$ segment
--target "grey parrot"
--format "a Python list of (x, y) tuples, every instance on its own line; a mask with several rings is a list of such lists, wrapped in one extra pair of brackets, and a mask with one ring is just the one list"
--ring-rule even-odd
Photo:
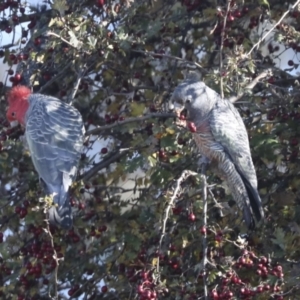
[(9, 106), (7, 112), (7, 117), (10, 122), (16, 120), (21, 124), (25, 126), (25, 136), (30, 152), (33, 164), (46, 190), (47, 194), (53, 196), (54, 205), (49, 210), (49, 219), (51, 223), (60, 225), (65, 228), (71, 228), (73, 220), (69, 195), (69, 188), (75, 179), (78, 165), (83, 145), (84, 129), (82, 118), (78, 110), (54, 97), (40, 94), (31, 94), (31, 90), (24, 86), (15, 86), (9, 92), (7, 98)]
[(190, 79), (183, 82), (176, 87), (171, 98), (171, 108), (175, 109), (177, 113), (185, 109), (187, 113), (187, 120), (193, 123), (195, 128), (193, 136), (198, 149), (201, 155), (217, 166), (218, 172), (226, 182), (233, 197), (243, 214), (244, 219), (249, 229), (255, 228), (254, 214), (258, 222), (264, 218), (264, 214), (260, 197), (258, 193), (256, 172), (252, 161), (247, 132), (241, 116), (230, 101), (223, 99), (217, 93), (202, 82)]

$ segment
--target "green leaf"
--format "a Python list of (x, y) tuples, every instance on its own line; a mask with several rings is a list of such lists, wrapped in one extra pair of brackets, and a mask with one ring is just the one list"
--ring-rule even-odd
[(275, 239), (271, 239), (273, 243), (278, 245), (282, 250), (285, 250), (286, 245), (285, 244), (285, 238), (286, 234), (283, 230), (283, 229), (279, 227), (277, 228), (276, 228), (274, 233)]
[(130, 104), (131, 112), (131, 116), (135, 117), (140, 116), (144, 113), (145, 107), (145, 105), (141, 103), (133, 102)]

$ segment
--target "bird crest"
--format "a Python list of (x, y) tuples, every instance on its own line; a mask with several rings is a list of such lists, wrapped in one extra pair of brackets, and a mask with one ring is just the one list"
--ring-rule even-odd
[(20, 85), (21, 86), (16, 86), (11, 89), (8, 93), (7, 95), (7, 99), (10, 105), (12, 102), (26, 100), (31, 93), (31, 91), (28, 87)]

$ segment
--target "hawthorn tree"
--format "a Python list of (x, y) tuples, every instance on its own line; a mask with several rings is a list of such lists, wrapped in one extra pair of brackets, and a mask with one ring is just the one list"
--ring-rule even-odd
[[(2, 299), (190, 299), (297, 299), (299, 292), (300, 257), (299, 152), (300, 91), (297, 72), (299, 64), (300, 42), (300, 1), (178, 0), (145, 1), (141, 0), (57, 0), (44, 7), (31, 8), (21, 1), (7, 0), (0, 3), (1, 19), (0, 30), (11, 35), (11, 43), (1, 45), (0, 55), (8, 65), (6, 81), (2, 82), (0, 169), (1, 173), (0, 262), (0, 292)], [(249, 232), (242, 221), (241, 215), (222, 181), (208, 168), (204, 175), (197, 163), (198, 157), (189, 128), (178, 127), (167, 105), (173, 89), (190, 70), (200, 72), (206, 84), (236, 104), (247, 127), (266, 217), (264, 224), (259, 224), (256, 230)], [(87, 131), (78, 179), (72, 187), (72, 203), (74, 210), (74, 227), (68, 232), (47, 223), (44, 195), (22, 138), (24, 131), (20, 126), (12, 128), (5, 119), (5, 94), (11, 85), (28, 84), (34, 91), (49, 94), (75, 105), (82, 114)], [(285, 69), (274, 64), (288, 52), (292, 54)], [(22, 29), (22, 38), (17, 41), (14, 34), (19, 25)], [(99, 140), (109, 142), (108, 146), (97, 148)]]

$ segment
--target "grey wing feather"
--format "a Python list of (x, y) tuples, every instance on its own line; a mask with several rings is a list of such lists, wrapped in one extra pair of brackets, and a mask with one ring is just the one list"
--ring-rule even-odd
[(26, 116), (26, 139), (30, 150), (33, 163), (39, 175), (46, 185), (49, 193), (58, 195), (53, 201), (59, 205), (58, 214), (60, 208), (62, 213), (66, 211), (70, 214), (70, 208), (68, 196), (68, 189), (75, 177), (83, 143), (84, 130), (81, 116), (77, 110), (71, 106), (62, 102), (55, 98), (37, 94), (33, 94), (29, 100), (31, 104)]
[(212, 111), (209, 120), (211, 130), (216, 141), (220, 143), (234, 164), (245, 185), (246, 190), (247, 190), (252, 208), (258, 220), (260, 220), (264, 215), (259, 195), (257, 189), (257, 181), (256, 172), (252, 160), (250, 148), (248, 139), (248, 135), (243, 121), (235, 107), (227, 100), (220, 99), (216, 104), (215, 108)]
[(211, 130), (216, 141), (218, 141), (224, 148), (239, 170), (251, 184), (253, 187), (257, 187), (257, 183), (256, 172), (252, 161), (250, 148), (248, 139), (248, 135), (243, 121), (237, 110), (235, 108), (228, 100), (221, 100), (217, 102), (216, 107), (212, 111), (209, 120)]

